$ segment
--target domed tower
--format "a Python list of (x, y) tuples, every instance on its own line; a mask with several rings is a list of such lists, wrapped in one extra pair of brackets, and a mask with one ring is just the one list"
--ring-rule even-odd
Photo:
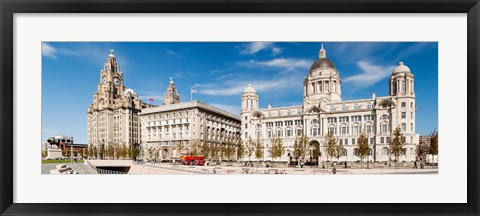
[(180, 97), (178, 93), (177, 94), (177, 90), (173, 81), (173, 77), (170, 77), (169, 87), (168, 85), (167, 90), (167, 91), (164, 95), (164, 99), (163, 104), (166, 105), (180, 103)]
[(392, 124), (392, 130), (397, 127), (399, 127), (402, 129), (402, 133), (405, 135), (407, 144), (413, 144), (418, 143), (418, 138), (415, 134), (415, 123), (416, 109), (414, 89), (414, 76), (411, 71), (409, 67), (402, 62), (400, 62), (397, 67), (393, 70), (392, 74), (389, 80), (389, 91), (393, 101), (396, 103), (396, 110), (395, 108)]
[(414, 76), (411, 72), (409, 67), (404, 64), (403, 62), (399, 62), (398, 66), (394, 69), (391, 76), (389, 81), (390, 91), (390, 95), (393, 96), (407, 96), (414, 97)]
[(246, 112), (248, 111), (250, 112), (254, 110), (257, 110), (259, 106), (258, 103), (258, 95), (256, 94), (256, 90), (253, 88), (251, 84), (248, 84), (247, 88), (245, 89), (243, 94), (242, 95), (242, 112)]
[(341, 81), (337, 70), (335, 64), (331, 60), (326, 57), (326, 50), (324, 49), (323, 44), (319, 52), (319, 58), (311, 65), (308, 76), (304, 80), (304, 103), (307, 105), (318, 105), (320, 101), (330, 102), (331, 101), (341, 101)]
[(241, 103), (242, 107), (241, 109), (242, 135), (242, 139), (246, 140), (248, 136), (247, 134), (252, 134), (253, 132), (253, 127), (248, 126), (250, 121), (251, 115), (253, 111), (258, 110), (259, 106), (258, 101), (259, 103), (259, 99), (255, 89), (253, 88), (251, 84), (248, 84), (248, 85), (241, 97)]

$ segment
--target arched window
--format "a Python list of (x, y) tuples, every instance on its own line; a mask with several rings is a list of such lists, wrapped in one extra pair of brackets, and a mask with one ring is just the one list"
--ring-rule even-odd
[(358, 156), (358, 149), (356, 147), (354, 150), (354, 156)]
[(347, 152), (348, 153), (346, 149), (343, 149), (342, 157), (343, 156), (347, 156)]
[(389, 150), (387, 149), (389, 148), (385, 147), (382, 149), (382, 155), (388, 155)]
[(402, 102), (401, 105), (401, 107), (406, 107), (406, 102)]
[(368, 152), (369, 156), (372, 156), (373, 152), (371, 148), (370, 148)]

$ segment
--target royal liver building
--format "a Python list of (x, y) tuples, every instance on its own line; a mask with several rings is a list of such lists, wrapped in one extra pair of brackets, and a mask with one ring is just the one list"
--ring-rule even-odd
[(388, 82), (389, 86), (389, 96), (377, 97), (374, 92), (370, 98), (346, 101), (342, 101), (341, 84), (341, 78), (333, 62), (326, 57), (326, 51), (323, 47), (319, 52), (319, 58), (312, 64), (308, 73), (303, 82), (304, 93), (303, 104), (296, 106), (274, 108), (270, 105), (266, 108), (259, 109), (259, 98), (253, 86), (249, 85), (241, 96), (242, 106), (241, 110), (242, 124), (242, 139), (246, 141), (250, 138), (261, 141), (265, 148), (265, 158), (269, 160), (271, 154), (269, 150), (271, 137), (276, 136), (282, 136), (286, 150), (281, 159), (287, 161), (293, 158), (293, 146), (296, 138), (302, 134), (308, 137), (312, 149), (320, 149), (320, 153), (312, 153), (307, 160), (316, 161), (320, 158), (320, 162), (327, 160), (323, 145), (327, 133), (331, 131), (344, 148), (340, 161), (356, 161), (361, 159), (357, 156), (356, 148), (359, 135), (363, 130), (367, 136), (370, 147), (370, 153), (369, 160), (374, 161), (388, 161), (390, 157), (388, 147), (393, 131), (396, 127), (400, 127), (405, 138), (405, 155), (400, 157), (401, 162), (414, 160), (415, 146), (419, 141), (419, 135), (415, 133), (415, 113), (416, 109), (414, 89), (414, 76), (408, 67), (402, 62), (394, 69)]
[(142, 102), (137, 95), (132, 89), (127, 89), (124, 85), (123, 75), (117, 62), (112, 49), (99, 75), (99, 82), (97, 86), (97, 91), (93, 95), (93, 102), (88, 109), (88, 144), (98, 148), (105, 148), (109, 145), (117, 146), (124, 145), (130, 147), (141, 144), (140, 121), (138, 116), (142, 109), (152, 106)]

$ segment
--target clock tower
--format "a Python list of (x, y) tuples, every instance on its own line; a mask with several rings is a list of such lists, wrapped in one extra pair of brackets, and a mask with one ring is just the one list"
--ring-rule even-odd
[(111, 49), (107, 59), (100, 73), (100, 79), (97, 87), (97, 91), (93, 95), (93, 102), (88, 109), (88, 144), (96, 149), (96, 158), (103, 158), (109, 156), (100, 155), (100, 152), (107, 152), (108, 149), (115, 148), (121, 145), (132, 147), (140, 143), (140, 123), (138, 116), (142, 109), (153, 106), (141, 101), (136, 93), (131, 89), (127, 89), (124, 84), (123, 75), (116, 60), (113, 49)]

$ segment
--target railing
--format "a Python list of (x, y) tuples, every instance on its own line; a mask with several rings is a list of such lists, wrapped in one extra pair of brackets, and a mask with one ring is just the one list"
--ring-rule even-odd
[(103, 169), (99, 168), (96, 168), (97, 173), (100, 174), (127, 174), (127, 172), (116, 171)]

